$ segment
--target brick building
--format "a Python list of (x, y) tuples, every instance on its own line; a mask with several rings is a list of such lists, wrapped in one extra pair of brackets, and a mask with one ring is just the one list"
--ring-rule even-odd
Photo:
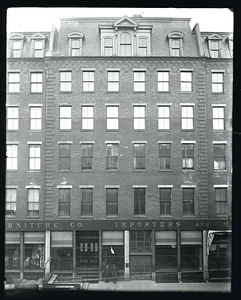
[(63, 18), (58, 30), (54, 25), (50, 32), (31, 32), (11, 33), (8, 38), (7, 69), (7, 145), (5, 271), (7, 277), (38, 278), (51, 271), (62, 276), (82, 276), (88, 280), (102, 280), (103, 266), (114, 263), (118, 266), (120, 278), (127, 280), (136, 278), (156, 280), (160, 282), (210, 280), (230, 277), (231, 260), (232, 136), (232, 34), (228, 32), (200, 32), (198, 23), (192, 30), (189, 24), (190, 19), (178, 18), (146, 18), (136, 15), (119, 18)]

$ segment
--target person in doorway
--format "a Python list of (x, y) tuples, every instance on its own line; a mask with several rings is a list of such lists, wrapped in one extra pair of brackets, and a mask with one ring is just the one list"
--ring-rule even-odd
[(105, 283), (108, 283), (109, 281), (109, 267), (107, 263), (106, 266), (104, 268), (104, 277)]
[(114, 283), (115, 284), (117, 280), (118, 272), (119, 271), (117, 265), (116, 267), (115, 263), (113, 263), (112, 270), (112, 276)]

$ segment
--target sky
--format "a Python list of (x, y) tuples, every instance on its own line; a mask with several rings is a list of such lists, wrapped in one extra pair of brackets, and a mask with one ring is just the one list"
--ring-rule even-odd
[(139, 7), (135, 8), (126, 7), (116, 8), (104, 7), (106, 8), (92, 7), (60, 8), (56, 7), (46, 8), (35, 8), (31, 7), (25, 8), (9, 8), (7, 11), (7, 32), (30, 31), (50, 31), (54, 22), (58, 28), (59, 22), (59, 18), (70, 17), (122, 17), (125, 15), (131, 17), (135, 14), (142, 14), (143, 17), (172, 17), (191, 18), (190, 25), (192, 29), (196, 23), (199, 23), (201, 31), (229, 32), (233, 32), (233, 13), (227, 8), (202, 8), (198, 9), (192, 8), (143, 8)]

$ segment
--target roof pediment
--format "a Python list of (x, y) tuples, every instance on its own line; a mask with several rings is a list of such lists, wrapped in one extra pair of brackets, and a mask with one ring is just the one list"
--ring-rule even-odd
[(221, 35), (214, 33), (216, 34), (209, 35), (207, 38), (207, 39), (218, 40), (222, 40), (222, 36), (219, 36)]
[(69, 39), (70, 38), (84, 38), (84, 35), (80, 32), (72, 32), (67, 35)]
[(135, 29), (138, 27), (138, 23), (134, 21), (134, 20), (127, 16), (125, 16), (123, 17), (114, 23), (114, 26), (116, 30), (119, 28), (123, 27), (127, 27)]
[(15, 40), (25, 39), (24, 35), (22, 34), (12, 34), (10, 37), (10, 39), (15, 39), (13, 40), (17, 39)]
[(40, 33), (36, 33), (32, 35), (31, 38), (32, 39), (46, 39), (46, 36)]
[(181, 39), (179, 38), (184, 38), (184, 34), (180, 32), (174, 31), (176, 32), (172, 32), (167, 35), (168, 40), (169, 39), (174, 38)]

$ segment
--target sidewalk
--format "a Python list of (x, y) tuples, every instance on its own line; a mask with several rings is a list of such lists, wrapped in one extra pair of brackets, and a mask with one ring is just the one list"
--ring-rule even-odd
[(230, 293), (231, 291), (231, 282), (223, 282), (211, 283), (207, 282), (199, 283), (157, 283), (153, 281), (143, 280), (136, 280), (132, 281), (120, 281), (115, 284), (112, 282), (107, 283), (103, 282), (95, 283), (90, 283), (88, 291), (142, 291), (149, 292), (147, 291), (153, 292), (157, 291), (170, 292), (170, 291), (175, 292), (216, 292), (223, 293), (221, 292)]

